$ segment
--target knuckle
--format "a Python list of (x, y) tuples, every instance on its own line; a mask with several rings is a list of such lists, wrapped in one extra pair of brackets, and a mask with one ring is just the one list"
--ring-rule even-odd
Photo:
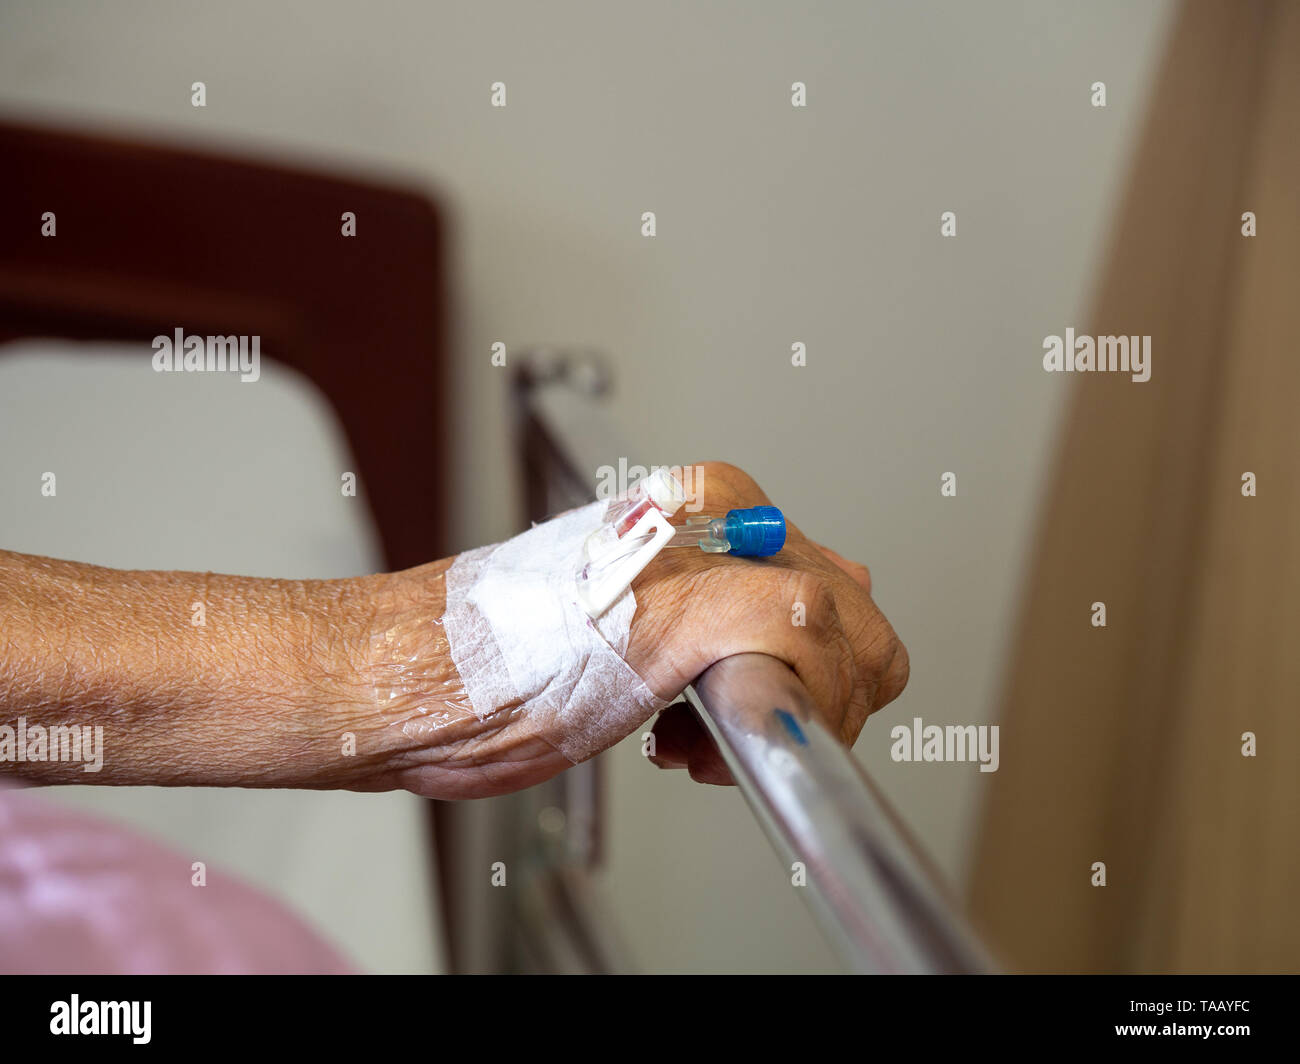
[(704, 492), (709, 492), (715, 488), (724, 489), (728, 494), (745, 495), (757, 491), (757, 485), (753, 478), (739, 467), (727, 462), (717, 461), (710, 461), (700, 464)]
[(869, 593), (871, 586), (871, 574), (867, 565), (860, 563), (852, 562), (848, 564), (849, 574), (859, 583), (866, 587)]
[(906, 647), (895, 635), (892, 640), (893, 650), (885, 666), (879, 689), (878, 703), (882, 706), (891, 702), (899, 696), (905, 688), (910, 677), (910, 659)]
[(740, 468), (729, 462), (713, 460), (700, 463), (700, 467), (706, 473), (710, 473), (722, 478), (730, 478), (744, 475)]

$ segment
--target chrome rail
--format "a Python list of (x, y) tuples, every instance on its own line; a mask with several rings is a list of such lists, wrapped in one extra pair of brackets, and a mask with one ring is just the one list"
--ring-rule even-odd
[(707, 725), (745, 798), (758, 817), (774, 846), (792, 866), (801, 864), (805, 885), (800, 890), (830, 943), (852, 971), (868, 973), (963, 973), (991, 971), (993, 966), (901, 822), (849, 751), (822, 726), (807, 691), (786, 664), (763, 654), (742, 654), (717, 662), (698, 678), (688, 696)]
[[(847, 749), (822, 726), (809, 693), (785, 664), (764, 654), (743, 654), (717, 662), (686, 693), (716, 742), (738, 786), (775, 848), (803, 883), (798, 889), (831, 945), (851, 971), (867, 973), (961, 973), (993, 971), (993, 963), (896, 814)], [(596, 360), (559, 354), (533, 355), (516, 375), (516, 407), (533, 519), (591, 498), (597, 467), (629, 456), (596, 398), (608, 388), (608, 376)], [(565, 814), (598, 832), (600, 810), (590, 807), (600, 789), (589, 781), (569, 792), (585, 796), (586, 804)], [(598, 773), (597, 760), (565, 773)], [(571, 870), (558, 870), (553, 882), (563, 885)], [(578, 853), (595, 852), (590, 841), (577, 845)], [(552, 490), (538, 488), (544, 479)]]

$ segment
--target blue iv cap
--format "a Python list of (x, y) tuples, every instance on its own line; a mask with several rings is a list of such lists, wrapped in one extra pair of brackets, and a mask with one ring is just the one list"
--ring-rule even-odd
[(783, 515), (777, 507), (766, 505), (743, 509), (734, 509), (728, 512), (725, 521), (725, 529), (728, 541), (733, 545), (728, 553), (738, 556), (753, 557), (766, 557), (781, 551), (786, 537), (786, 527)]

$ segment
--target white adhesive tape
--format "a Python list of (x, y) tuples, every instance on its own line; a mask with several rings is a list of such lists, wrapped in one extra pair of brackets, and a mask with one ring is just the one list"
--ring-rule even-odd
[(596, 502), (547, 521), (506, 542), (462, 554), (447, 572), (444, 624), (454, 662), (474, 712), (481, 719), (520, 705), (530, 717), (543, 716), (544, 732), (563, 755), (575, 763), (620, 740), (667, 703), (655, 695), (623, 659), (637, 602), (629, 587), (597, 620), (590, 619), (578, 600), (575, 577), (586, 537), (602, 525), (606, 502)]

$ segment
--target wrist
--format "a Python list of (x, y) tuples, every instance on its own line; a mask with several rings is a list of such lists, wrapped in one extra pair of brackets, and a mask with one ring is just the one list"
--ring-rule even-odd
[(391, 619), (393, 602), (392, 579), (387, 573), (359, 578), (308, 582), (299, 590), (288, 588), (286, 637), (279, 654), (291, 687), (278, 716), (277, 754), (290, 760), (280, 762), (291, 786), (329, 788), (364, 788), (368, 781), (381, 775), (398, 744), (379, 707), (382, 678), (376, 651), (382, 642), (378, 634)]
[(456, 763), (467, 746), (485, 757), (491, 749), (491, 728), (477, 719), (465, 695), (443, 625), (446, 573), (454, 557), (403, 571), (363, 578), (322, 592), (339, 596), (338, 606), (325, 602), (326, 612), (350, 618), (339, 638), (317, 636), (315, 644), (323, 649), (316, 681), (328, 692), (332, 675), (345, 674), (345, 695), (338, 699), (325, 725), (340, 735), (345, 731), (356, 741), (353, 751), (326, 767), (328, 786), (362, 789), (386, 789), (407, 786), (409, 773), (432, 763)]

